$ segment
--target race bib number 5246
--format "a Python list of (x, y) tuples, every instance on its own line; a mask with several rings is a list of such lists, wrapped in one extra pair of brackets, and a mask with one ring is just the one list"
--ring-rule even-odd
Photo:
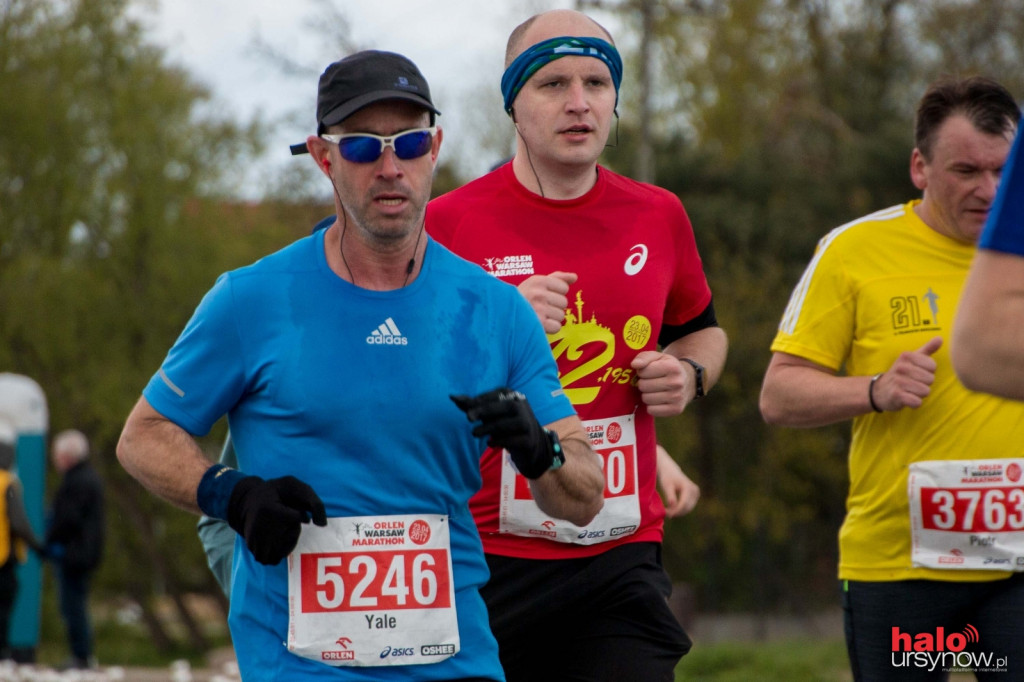
[(376, 552), (364, 554), (339, 552), (301, 555), (302, 612), (307, 613), (387, 609), (434, 608), (446, 608), (451, 606), (447, 565), (447, 553), (442, 550)]
[(331, 518), (326, 527), (304, 526), (296, 549), (288, 558), (289, 598), (288, 648), (294, 654), (334, 666), (376, 666), (436, 663), (457, 654), (460, 646), (452, 576), (448, 518), (440, 515), (424, 514)]

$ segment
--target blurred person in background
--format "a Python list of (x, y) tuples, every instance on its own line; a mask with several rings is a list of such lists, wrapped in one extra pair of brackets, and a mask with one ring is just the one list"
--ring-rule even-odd
[(52, 446), (52, 461), (61, 479), (52, 501), (45, 541), (47, 556), (56, 564), (59, 589), (60, 612), (64, 622), (71, 657), (64, 667), (83, 669), (95, 667), (92, 630), (88, 602), (91, 578), (102, 561), (105, 535), (103, 484), (98, 474), (89, 461), (89, 443), (85, 435), (77, 430), (64, 430), (55, 435)]

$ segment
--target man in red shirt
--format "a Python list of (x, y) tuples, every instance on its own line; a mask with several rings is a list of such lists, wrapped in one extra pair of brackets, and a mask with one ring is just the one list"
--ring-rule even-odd
[[(656, 417), (673, 417), (715, 385), (724, 364), (728, 340), (718, 325), (691, 226), (678, 197), (665, 190), (620, 176), (596, 164), (613, 124), (622, 72), (621, 60), (606, 30), (583, 14), (565, 9), (534, 16), (510, 35), (502, 84), (506, 110), (517, 130), (517, 150), (512, 162), (428, 204), (427, 231), (434, 239), (520, 289), (544, 324), (558, 364), (562, 386), (584, 422), (593, 447), (602, 457), (606, 480), (604, 507), (592, 523), (583, 528), (545, 516), (531, 499), (527, 485), (501, 451), (489, 450), (482, 459), (483, 487), (471, 503), (493, 576), (483, 591), (508, 679), (673, 680), (676, 662), (690, 649), (690, 641), (666, 605), (671, 584), (660, 562), (665, 510), (656, 490)], [(537, 655), (552, 645), (572, 654), (553, 670), (552, 657)]]

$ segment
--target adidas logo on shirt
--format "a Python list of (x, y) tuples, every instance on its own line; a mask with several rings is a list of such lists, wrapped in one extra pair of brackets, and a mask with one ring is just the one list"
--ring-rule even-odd
[(408, 344), (408, 339), (402, 335), (393, 319), (389, 317), (376, 329), (366, 338), (366, 342), (371, 345), (399, 345), (404, 346)]

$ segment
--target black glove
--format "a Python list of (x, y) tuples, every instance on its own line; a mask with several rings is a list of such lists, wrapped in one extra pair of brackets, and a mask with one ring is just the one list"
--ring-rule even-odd
[(507, 388), (499, 388), (475, 397), (451, 395), (451, 399), (467, 416), (471, 422), (482, 422), (475, 426), (472, 432), (475, 437), (489, 437), (489, 445), (506, 449), (520, 473), (530, 479), (538, 478), (551, 468), (557, 458), (559, 466), (565, 460), (556, 435), (542, 427), (535, 417), (527, 400), (521, 393)]
[(326, 526), (327, 522), (324, 504), (310, 486), (294, 477), (290, 476), (266, 480), (256, 476), (247, 476), (236, 484), (230, 495), (227, 511), (227, 520), (230, 527), (244, 537), (247, 546), (257, 561), (263, 564), (276, 565), (294, 549), (300, 536), (301, 524), (311, 520), (318, 526)]

